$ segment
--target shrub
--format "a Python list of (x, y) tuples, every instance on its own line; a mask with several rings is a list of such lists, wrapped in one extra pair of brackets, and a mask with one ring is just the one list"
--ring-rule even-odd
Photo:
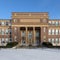
[(53, 47), (52, 43), (48, 42), (47, 42), (43, 42), (42, 45), (44, 47), (50, 47), (48, 48)]
[(11, 42), (7, 43), (6, 47), (9, 48), (11, 48), (17, 45), (19, 43), (17, 42)]

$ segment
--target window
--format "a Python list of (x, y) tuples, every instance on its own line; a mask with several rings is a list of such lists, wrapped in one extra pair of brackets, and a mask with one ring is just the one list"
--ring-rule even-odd
[(56, 26), (58, 26), (58, 21), (56, 21)]
[(0, 33), (1, 35), (2, 31), (0, 28)]
[(25, 37), (26, 34), (25, 31), (22, 31), (22, 37)]
[(44, 32), (46, 32), (46, 28), (44, 26)]
[(16, 18), (15, 20), (14, 18), (14, 23), (17, 22)]
[(59, 20), (59, 24), (60, 26), (60, 22)]
[(5, 43), (4, 39), (3, 37), (1, 43)]
[[(9, 42), (12, 42), (12, 38), (9, 38)], [(16, 40), (15, 39), (15, 41), (16, 41)]]
[(9, 39), (7, 38), (5, 38), (6, 43), (9, 42)]
[(56, 22), (52, 21), (52, 25), (56, 24), (54, 23)]
[(51, 24), (51, 21), (49, 21), (49, 24)]
[(1, 37), (0, 39), (0, 45), (1, 43)]
[(4, 35), (4, 29), (2, 29), (2, 35)]
[(8, 26), (8, 22), (6, 22), (7, 27)]
[(50, 39), (49, 37), (48, 42), (51, 42), (51, 38)]
[(7, 28), (5, 32), (7, 35), (9, 32)]
[(59, 44), (60, 42), (60, 37), (59, 39)]
[(36, 37), (39, 37), (39, 31), (36, 31)]
[(13, 37), (16, 39), (17, 37), (18, 36)]
[(29, 40), (33, 39), (32, 38), (32, 32), (29, 32), (28, 37)]
[(59, 42), (58, 38), (57, 37), (55, 43), (58, 44)]
[(17, 28), (15, 26), (14, 31), (15, 32), (17, 32)]
[(6, 24), (4, 22), (0, 22), (2, 23), (2, 27), (3, 26)]
[(10, 30), (9, 28), (8, 30), (11, 35), (12, 31), (11, 28)]
[(54, 38), (52, 38), (52, 43), (54, 43)]
[(15, 30), (17, 30), (16, 26), (14, 29)]
[(55, 30), (53, 28), (52, 31), (52, 35), (54, 35)]
[(56, 35), (58, 35), (58, 29), (56, 29)]
[(51, 35), (51, 29), (48, 30), (48, 35)]
[(1, 21), (0, 24), (1, 26)]
[(16, 37), (15, 35), (14, 40), (17, 41), (17, 36)]
[(8, 22), (9, 26), (11, 26), (11, 22)]
[(60, 29), (59, 31), (59, 36), (60, 34)]

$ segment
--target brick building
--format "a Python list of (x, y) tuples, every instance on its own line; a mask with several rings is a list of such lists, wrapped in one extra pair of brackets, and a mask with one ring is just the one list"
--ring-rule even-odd
[(21, 45), (25, 46), (29, 46), (30, 45), (35, 46), (39, 45), (43, 42), (50, 42), (55, 46), (60, 46), (60, 20), (58, 19), (49, 19), (48, 12), (13, 12), (12, 14), (12, 18), (8, 20), (4, 19), (3, 21), (1, 18), (0, 23), (0, 31), (1, 29), (0, 33), (1, 31), (0, 38), (0, 45), (6, 45), (8, 41), (9, 42), (15, 42), (13, 41), (18, 42), (19, 42), (21, 47)]

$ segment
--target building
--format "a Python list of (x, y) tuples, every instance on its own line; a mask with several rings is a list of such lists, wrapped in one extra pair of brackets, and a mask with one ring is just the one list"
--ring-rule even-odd
[(0, 23), (0, 34), (1, 32), (0, 37), (0, 45), (6, 45), (8, 41), (9, 42), (19, 42), (19, 45), (22, 46), (22, 45), (25, 46), (30, 46), (28, 45), (35, 46), (39, 45), (43, 42), (50, 42), (54, 45), (52, 46), (60, 46), (60, 20), (58, 19), (49, 19), (48, 12), (12, 12), (12, 18), (8, 20), (4, 19), (2, 20), (1, 18)]
[(0, 19), (0, 46), (3, 46), (1, 45), (5, 46), (8, 42), (12, 41), (11, 34), (11, 20), (5, 19)]

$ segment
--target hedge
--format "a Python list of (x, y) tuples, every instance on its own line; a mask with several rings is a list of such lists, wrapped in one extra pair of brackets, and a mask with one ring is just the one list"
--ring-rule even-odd
[(19, 43), (17, 42), (9, 42), (9, 44), (8, 42), (6, 46), (0, 46), (0, 48), (11, 48), (17, 45)]

